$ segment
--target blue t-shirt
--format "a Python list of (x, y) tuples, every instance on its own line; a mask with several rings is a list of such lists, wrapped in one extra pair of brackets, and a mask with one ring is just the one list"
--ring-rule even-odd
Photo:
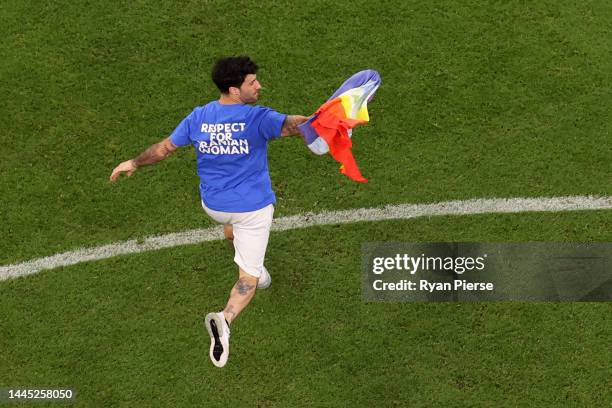
[(268, 140), (279, 137), (286, 116), (266, 107), (242, 104), (222, 105), (216, 100), (204, 106), (195, 108), (177, 127), (169, 138), (177, 146), (195, 145), (197, 157), (197, 173), (200, 178), (200, 194), (205, 205), (213, 210), (227, 212), (244, 212), (255, 211), (275, 202), (276, 198), (272, 188), (268, 169), (267, 150)]

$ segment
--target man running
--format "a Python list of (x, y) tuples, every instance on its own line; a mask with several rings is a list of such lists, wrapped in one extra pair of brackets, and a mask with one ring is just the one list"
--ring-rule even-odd
[(203, 209), (211, 218), (224, 225), (224, 236), (235, 248), (234, 262), (238, 265), (239, 277), (232, 289), (226, 307), (222, 312), (210, 313), (205, 317), (205, 325), (211, 338), (210, 357), (215, 366), (222, 367), (226, 364), (229, 354), (230, 325), (251, 301), (257, 288), (262, 289), (271, 285), (271, 277), (264, 265), (264, 261), (276, 199), (271, 184), (268, 167), (267, 152), (268, 141), (279, 137), (299, 134), (297, 127), (309, 118), (298, 115), (286, 115), (264, 106), (250, 105), (257, 101), (261, 87), (256, 75), (258, 67), (248, 56), (222, 58), (217, 61), (212, 71), (212, 78), (221, 93), (219, 99), (194, 109), (177, 127), (169, 137), (150, 147), (134, 159), (123, 162), (114, 169), (110, 177), (111, 182), (116, 181), (123, 172), (130, 176), (141, 166), (153, 164), (165, 159), (179, 147), (193, 145), (197, 155), (197, 172), (200, 179), (200, 191)]

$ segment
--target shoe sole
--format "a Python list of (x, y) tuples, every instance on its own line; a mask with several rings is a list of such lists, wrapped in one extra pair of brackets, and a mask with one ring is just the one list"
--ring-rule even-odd
[(216, 313), (211, 313), (206, 316), (205, 321), (205, 325), (209, 335), (211, 339), (211, 346), (209, 351), (209, 355), (213, 363), (214, 364), (219, 367), (223, 367), (219, 363), (224, 350), (219, 333), (219, 327), (223, 327), (219, 317)]

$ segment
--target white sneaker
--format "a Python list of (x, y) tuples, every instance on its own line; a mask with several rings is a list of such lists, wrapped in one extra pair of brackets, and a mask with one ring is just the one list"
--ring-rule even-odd
[(271, 284), (272, 279), (264, 265), (262, 271), (261, 275), (258, 280), (257, 287), (259, 289), (264, 289), (268, 288)]
[(210, 313), (206, 315), (204, 323), (211, 339), (211, 343), (209, 353), (210, 358), (214, 365), (218, 367), (223, 367), (227, 362), (229, 355), (229, 344), (230, 330), (222, 311), (217, 313)]

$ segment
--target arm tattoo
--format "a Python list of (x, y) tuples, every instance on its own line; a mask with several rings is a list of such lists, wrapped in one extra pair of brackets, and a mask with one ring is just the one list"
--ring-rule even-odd
[(245, 280), (241, 279), (239, 279), (236, 284), (235, 286), (239, 293), (239, 294), (243, 295), (247, 295), (249, 291), (253, 289), (256, 285), (249, 285)]
[(297, 132), (297, 124), (296, 117), (292, 115), (288, 115), (283, 125), (283, 129), (285, 133), (289, 134), (293, 134)]
[(286, 136), (299, 134), (298, 125), (302, 124), (308, 120), (308, 118), (300, 115), (287, 115), (282, 127), (281, 131), (281, 135)]
[(143, 152), (133, 160), (134, 164), (138, 167), (145, 165), (153, 164), (162, 160), (169, 156), (172, 152), (162, 143), (158, 143), (151, 146)]

